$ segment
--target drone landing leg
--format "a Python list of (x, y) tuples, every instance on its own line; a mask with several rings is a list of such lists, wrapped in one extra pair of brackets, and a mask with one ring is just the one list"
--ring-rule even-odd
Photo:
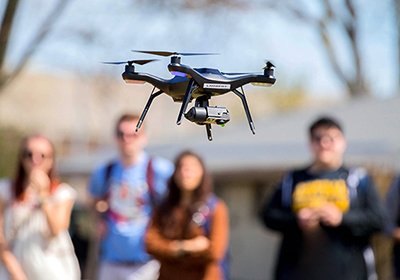
[(142, 113), (136, 126), (136, 131), (135, 129), (136, 133), (140, 128), (143, 122), (151, 104), (155, 97), (159, 96), (159, 95), (164, 92), (160, 90), (154, 93), (155, 87), (154, 87), (148, 100)]
[(244, 107), (245, 111), (248, 121), (250, 128), (253, 134), (255, 134), (255, 126), (252, 119), (249, 108), (247, 102), (246, 97), (245, 97), (243, 89), (242, 88), (243, 93), (237, 90), (237, 89), (233, 89), (235, 90), (232, 90), (241, 100)]
[(177, 124), (178, 126), (179, 124), (180, 126), (183, 115), (186, 110), (188, 103), (190, 102), (192, 93), (194, 89), (194, 80), (192, 79), (190, 79), (186, 91), (185, 95), (183, 99), (179, 114), (178, 113)]
[[(206, 95), (204, 95), (197, 98), (196, 97), (195, 103), (195, 107), (208, 107), (209, 105), (209, 99), (210, 97)], [(209, 141), (212, 141), (212, 134), (211, 130), (212, 128), (211, 124), (207, 123), (205, 125), (206, 127), (207, 137)]]
[(212, 124), (205, 124), (206, 128), (207, 136), (209, 141), (212, 141), (211, 125)]

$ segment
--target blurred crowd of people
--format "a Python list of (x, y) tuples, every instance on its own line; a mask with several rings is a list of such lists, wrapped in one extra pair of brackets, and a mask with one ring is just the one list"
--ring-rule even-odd
[[(146, 153), (147, 137), (145, 127), (135, 131), (139, 116), (135, 114), (124, 114), (116, 121), (114, 135), (118, 156), (107, 162), (100, 163), (91, 175), (88, 185), (90, 221), (95, 224), (95, 235), (89, 245), (95, 257), (96, 271), (89, 279), (142, 280), (225, 280), (229, 279), (229, 210), (225, 202), (214, 193), (212, 178), (201, 156), (190, 150), (180, 151), (174, 162)], [(260, 212), (260, 220), (268, 229), (279, 232), (282, 236), (273, 278), (277, 280), (359, 279), (371, 280), (378, 279), (371, 239), (375, 233), (385, 233), (394, 241), (393, 254), (393, 276), (400, 280), (400, 176), (394, 179), (385, 201), (380, 198), (373, 180), (366, 170), (360, 167), (349, 167), (344, 164), (344, 155), (347, 146), (344, 128), (335, 118), (324, 116), (311, 123), (308, 132), (312, 161), (305, 167), (286, 172), (272, 195), (267, 197)], [(0, 181), (0, 280), (87, 279), (83, 272), (87, 256), (87, 246), (83, 259), (77, 244), (72, 242), (69, 230), (76, 194), (74, 188), (59, 180), (55, 168), (55, 150), (50, 139), (38, 134), (26, 137), (21, 143), (15, 177)]]

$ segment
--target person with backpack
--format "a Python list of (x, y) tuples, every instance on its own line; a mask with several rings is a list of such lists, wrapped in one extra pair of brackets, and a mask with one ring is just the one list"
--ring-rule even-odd
[(371, 178), (363, 168), (347, 168), (342, 161), (346, 147), (346, 141), (341, 125), (332, 117), (321, 117), (313, 122), (309, 129), (309, 139), (313, 160), (310, 165), (300, 169), (287, 172), (279, 186), (264, 206), (261, 212), (261, 219), (267, 228), (282, 233), (282, 239), (276, 265), (274, 279), (279, 280), (318, 280), (322, 279), (331, 280), (369, 280), (378, 279), (375, 270), (374, 255), (370, 245), (370, 239), (374, 233), (382, 230), (385, 223), (385, 211)]
[(175, 163), (175, 171), (168, 183), (168, 194), (155, 211), (146, 234), (145, 243), (148, 252), (161, 262), (159, 280), (174, 280), (179, 279), (202, 280), (224, 280), (229, 279), (228, 247), (229, 223), (227, 205), (213, 193), (211, 179), (201, 158), (196, 154), (190, 151), (185, 151), (177, 156)]
[(113, 279), (118, 280), (155, 280), (158, 274), (159, 263), (148, 255), (144, 246), (144, 234), (154, 207), (166, 192), (166, 183), (173, 171), (173, 164), (166, 159), (150, 156), (144, 149), (147, 143), (147, 137), (143, 127), (136, 133), (135, 128), (139, 118), (136, 114), (124, 114), (118, 120), (115, 127), (115, 137), (120, 156), (104, 164), (94, 171), (90, 179), (88, 189), (91, 196), (91, 203), (96, 210), (98, 223), (96, 232), (100, 241), (100, 261), (96, 279), (103, 280)]

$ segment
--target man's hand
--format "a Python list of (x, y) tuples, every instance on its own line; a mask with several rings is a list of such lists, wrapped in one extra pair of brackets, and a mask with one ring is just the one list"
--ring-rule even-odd
[(320, 207), (318, 211), (319, 213), (321, 223), (327, 226), (334, 227), (336, 227), (340, 225), (342, 221), (343, 215), (340, 209), (335, 205), (331, 203), (328, 203), (321, 207)]
[(318, 210), (315, 208), (303, 208), (298, 211), (297, 216), (299, 226), (302, 230), (306, 231), (310, 231), (315, 229), (319, 227), (319, 221), (320, 219)]

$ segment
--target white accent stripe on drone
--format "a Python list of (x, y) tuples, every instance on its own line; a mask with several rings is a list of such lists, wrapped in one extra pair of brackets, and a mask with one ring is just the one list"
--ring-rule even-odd
[(204, 83), (204, 84), (203, 88), (208, 89), (230, 89), (231, 87), (231, 85), (229, 84), (210, 83)]

